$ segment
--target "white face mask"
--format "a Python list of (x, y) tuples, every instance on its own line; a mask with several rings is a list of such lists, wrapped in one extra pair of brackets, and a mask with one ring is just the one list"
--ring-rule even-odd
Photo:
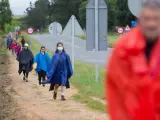
[(58, 51), (62, 51), (63, 49), (63, 47), (58, 47), (58, 49), (57, 47)]

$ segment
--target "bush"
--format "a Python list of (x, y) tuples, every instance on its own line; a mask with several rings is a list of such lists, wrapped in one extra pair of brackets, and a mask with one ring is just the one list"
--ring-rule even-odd
[(14, 30), (14, 29), (13, 25), (7, 24), (5, 24), (5, 33), (7, 33)]
[(14, 31), (14, 28), (15, 26), (19, 26), (19, 23), (17, 21), (13, 20), (12, 21), (10, 24), (5, 24), (4, 28), (4, 32), (7, 33), (11, 31)]
[(1, 31), (0, 30), (0, 35), (3, 36), (5, 35), (5, 32)]

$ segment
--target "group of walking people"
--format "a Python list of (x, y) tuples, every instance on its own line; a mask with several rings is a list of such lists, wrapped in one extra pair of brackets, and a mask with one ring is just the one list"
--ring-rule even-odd
[(6, 43), (7, 49), (11, 50), (13, 55), (18, 55), (19, 54), (21, 50), (21, 46), (17, 39), (16, 39), (12, 37), (12, 33), (10, 32), (9, 32), (6, 38)]
[(65, 52), (63, 44), (62, 42), (57, 43), (56, 50), (52, 58), (50, 58), (50, 57), (46, 51), (45, 45), (41, 47), (39, 52), (37, 53), (35, 57), (34, 56), (32, 52), (29, 48), (29, 46), (25, 41), (23, 38), (21, 41), (21, 46), (22, 46), (17, 55), (17, 60), (19, 63), (19, 68), (18, 72), (19, 74), (23, 73), (23, 80), (27, 82), (28, 82), (29, 73), (33, 70), (33, 64), (36, 63), (37, 63), (36, 69), (35, 70), (38, 76), (38, 84), (43, 86), (44, 88), (45, 86), (45, 84), (50, 84), (50, 88), (49, 91), (54, 91), (53, 94), (53, 98), (56, 99), (57, 99), (57, 91), (60, 86), (61, 88), (61, 100), (64, 101), (66, 100), (64, 95), (64, 91), (65, 87), (68, 88), (70, 88), (69, 80), (73, 74), (72, 66), (71, 63), (69, 55)]

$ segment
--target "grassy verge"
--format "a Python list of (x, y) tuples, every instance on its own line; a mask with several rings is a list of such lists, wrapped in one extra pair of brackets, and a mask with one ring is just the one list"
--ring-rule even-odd
[(3, 34), (3, 37), (1, 34), (0, 39), (0, 54), (6, 54), (6, 49), (7, 51), (6, 47), (4, 39), (5, 39)]
[[(90, 64), (87, 64), (77, 61), (75, 63), (75, 71), (74, 75), (71, 79), (71, 84), (77, 88), (78, 90), (79, 91), (77, 95), (73, 96), (73, 99), (82, 103), (88, 104), (87, 105), (88, 107), (93, 109), (96, 110), (103, 112), (105, 111), (105, 105), (99, 101), (95, 100), (92, 99), (92, 97), (98, 98), (104, 100), (104, 75), (105, 71), (104, 68), (100, 68), (99, 71), (99, 80), (98, 84), (95, 80), (95, 69), (94, 65)], [(35, 40), (30, 38), (27, 34), (23, 34), (23, 35), (28, 42), (30, 45), (31, 43), (31, 48), (34, 54), (37, 54), (35, 53), (39, 52), (41, 45)], [(48, 51), (49, 54), (52, 55), (52, 53)]]
[[(109, 33), (108, 36), (108, 47), (112, 48), (118, 39), (119, 37), (120, 36), (116, 33)], [(84, 40), (86, 40), (86, 35), (77, 35), (76, 37), (80, 38)]]
[(86, 40), (86, 35), (77, 35), (75, 36), (81, 39)]

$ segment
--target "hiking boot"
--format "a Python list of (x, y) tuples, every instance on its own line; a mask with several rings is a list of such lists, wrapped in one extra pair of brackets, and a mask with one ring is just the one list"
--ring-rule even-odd
[(24, 76), (23, 78), (24, 82), (26, 78)]
[[(42, 84), (43, 87), (45, 87), (45, 84)], [(44, 79), (43, 82), (45, 81)]]
[(65, 101), (66, 100), (63, 94), (61, 97), (62, 102), (63, 101)]
[(53, 97), (55, 101), (57, 98), (57, 92), (54, 92), (54, 93)]
[(28, 78), (26, 78), (26, 82), (28, 82)]
[(39, 81), (39, 85), (41, 85), (41, 81)]

